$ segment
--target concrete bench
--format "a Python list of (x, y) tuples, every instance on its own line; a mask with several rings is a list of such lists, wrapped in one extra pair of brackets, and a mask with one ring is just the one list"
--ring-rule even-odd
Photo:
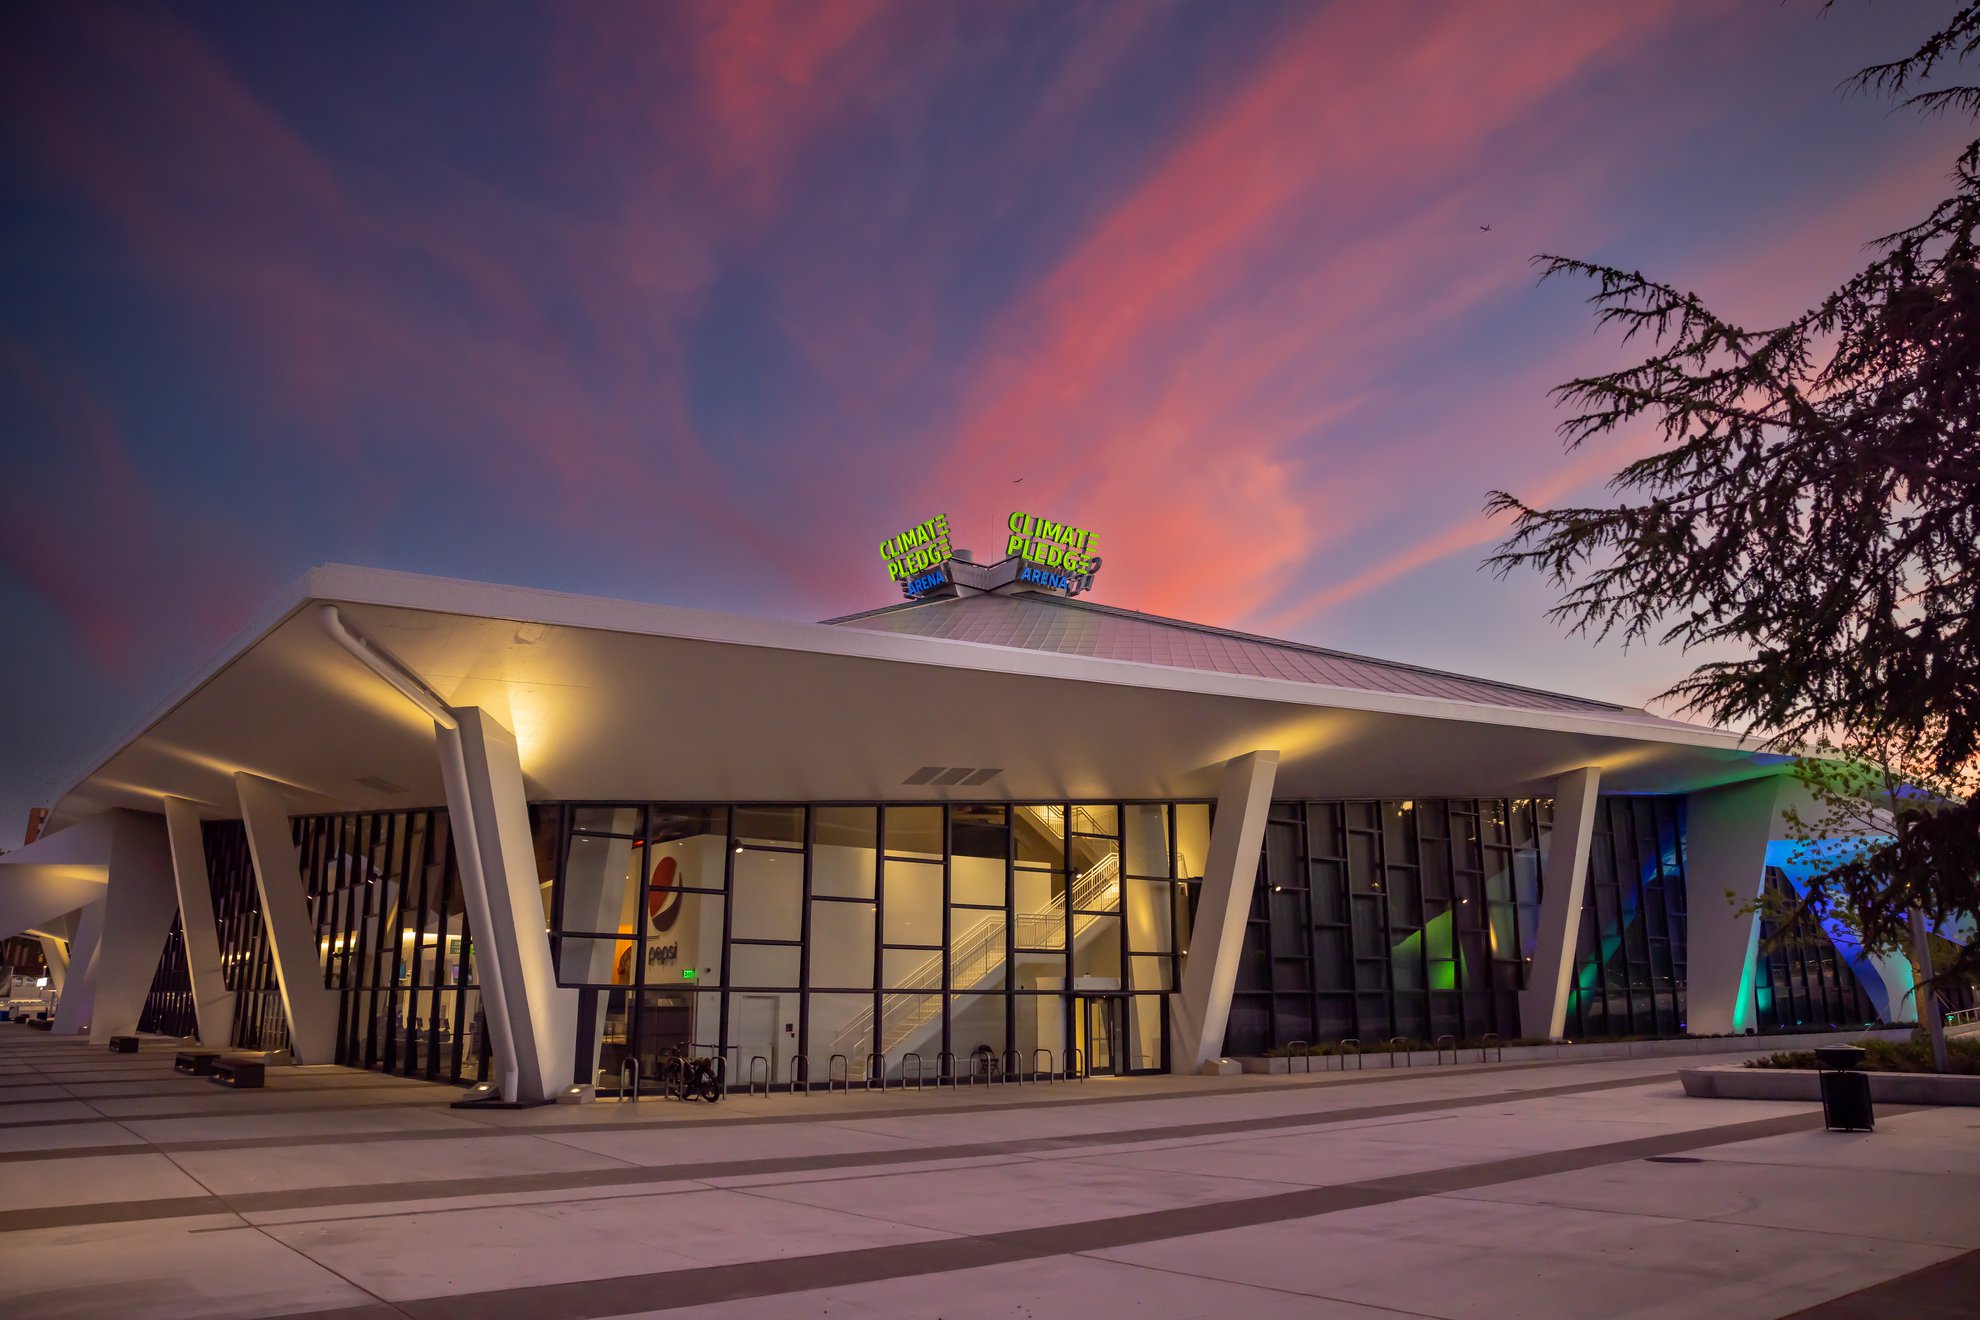
[(213, 1073), (215, 1062), (222, 1057), (220, 1051), (193, 1050), (176, 1052), (173, 1069), (179, 1073), (196, 1076), (209, 1076)]
[(260, 1059), (230, 1058), (223, 1057), (212, 1062), (210, 1079), (219, 1084), (242, 1089), (262, 1088), (265, 1084), (265, 1065)]
[(138, 1038), (133, 1035), (112, 1035), (109, 1040), (109, 1051), (113, 1053), (120, 1053), (133, 1054), (138, 1052), (139, 1045)]

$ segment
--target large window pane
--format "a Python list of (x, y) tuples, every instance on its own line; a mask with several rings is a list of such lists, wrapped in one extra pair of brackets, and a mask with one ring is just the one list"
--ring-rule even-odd
[(1172, 950), (1172, 885), (1167, 882), (1135, 879), (1127, 882), (1126, 893), (1127, 915), (1130, 948), (1137, 953), (1164, 953)]
[(943, 853), (942, 810), (939, 806), (917, 806), (913, 807), (888, 807), (885, 812), (885, 830), (886, 850), (889, 855), (940, 859)]
[(1209, 805), (1204, 803), (1182, 803), (1175, 806), (1176, 843), (1175, 874), (1178, 878), (1201, 879), (1206, 865), (1211, 825)]
[(1064, 844), (1064, 811), (1059, 805), (1019, 805), (1013, 811), (1016, 854), (1019, 862), (1050, 867), (1063, 866)]
[(804, 808), (800, 806), (777, 806), (773, 807), (737, 807), (734, 814), (734, 834), (737, 842), (799, 847), (804, 842)]
[(855, 1081), (860, 1077), (867, 1053), (873, 1049), (873, 995), (813, 994), (808, 997), (810, 1031), (808, 1055), (810, 1083), (823, 1089), (830, 1078), (848, 1075)]
[(736, 943), (731, 945), (731, 968), (730, 983), (735, 986), (770, 988), (794, 988), (799, 984), (800, 951), (797, 947)]
[(1006, 901), (1006, 884), (1007, 862), (1004, 856), (1000, 853), (994, 857), (955, 856), (951, 863), (951, 898), (954, 903), (1002, 907)]
[(953, 996), (950, 1007), (952, 1051), (958, 1056), (956, 1064), (959, 1075), (987, 1076), (995, 1071), (1004, 1052), (1008, 1048), (1006, 1013), (1010, 1001), (1002, 994), (967, 994)]
[(943, 954), (938, 950), (912, 949), (889, 949), (882, 950), (882, 988), (891, 991), (922, 990), (937, 990), (941, 988)]
[(950, 942), (952, 989), (967, 990), (987, 987), (1001, 976), (1005, 963), (1006, 914), (1001, 910), (967, 909), (952, 909)]
[(884, 916), (884, 943), (939, 945), (942, 939), (942, 872), (939, 865), (889, 860), (885, 865)]
[(1167, 877), (1171, 874), (1169, 850), (1169, 808), (1160, 804), (1137, 804), (1125, 807), (1125, 869), (1129, 875), (1147, 877)]
[(803, 855), (746, 849), (735, 856), (733, 885), (736, 904), (732, 934), (735, 939), (798, 940), (802, 934), (803, 882)]
[(872, 807), (820, 807), (814, 809), (814, 832), (816, 845), (838, 848), (874, 849), (877, 837), (877, 810)]
[(873, 906), (862, 903), (815, 901), (812, 905), (812, 928), (810, 954), (810, 985), (825, 988), (869, 988), (873, 985), (875, 939)]
[(1076, 976), (1100, 978), (1118, 983), (1122, 972), (1120, 957), (1120, 918), (1116, 916), (1083, 916), (1077, 918), (1074, 952), (1074, 972)]

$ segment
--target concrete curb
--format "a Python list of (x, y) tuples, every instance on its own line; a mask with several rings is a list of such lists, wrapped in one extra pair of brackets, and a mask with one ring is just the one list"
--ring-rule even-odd
[[(1679, 1077), (1686, 1095), (1701, 1098), (1817, 1102), (1820, 1098), (1818, 1072), (1810, 1070), (1756, 1069), (1731, 1064), (1679, 1070)], [(1980, 1076), (1866, 1072), (1874, 1103), (1951, 1106), (1980, 1106)]]

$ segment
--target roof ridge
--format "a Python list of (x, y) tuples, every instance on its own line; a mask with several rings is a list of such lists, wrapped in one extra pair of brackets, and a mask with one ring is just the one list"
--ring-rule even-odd
[[(1272, 637), (1093, 602), (1029, 592), (1022, 594), (1027, 602), (1166, 626), (1202, 635), (1282, 648), (1330, 659), (1375, 665), (1431, 678), (1478, 684), (1552, 700), (1575, 702), (1607, 710), (1648, 714), (1642, 708), (1490, 678), (1330, 648), (1296, 640)], [(960, 605), (983, 597), (974, 595), (963, 597), (938, 597), (907, 601), (821, 621), (826, 624), (845, 624), (927, 608)], [(1018, 596), (1002, 596), (998, 599), (1012, 600)]]

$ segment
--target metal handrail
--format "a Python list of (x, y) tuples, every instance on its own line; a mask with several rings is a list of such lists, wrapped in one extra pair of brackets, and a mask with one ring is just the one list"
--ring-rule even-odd
[(749, 1066), (749, 1073), (746, 1089), (747, 1094), (755, 1094), (757, 1085), (757, 1064), (763, 1064), (762, 1086), (765, 1097), (769, 1094), (772, 1070), (768, 1059), (761, 1055), (752, 1055)]
[(791, 1067), (791, 1088), (794, 1093), (808, 1096), (810, 1092), (809, 1059), (807, 1055), (800, 1054), (793, 1057)]
[(1980, 1021), (1980, 1007), (1957, 1010), (1945, 1014), (1945, 1026), (1958, 1026), (1973, 1022)]
[(863, 1065), (866, 1089), (872, 1089), (877, 1078), (879, 1088), (885, 1092), (887, 1084), (885, 1053), (875, 1052), (868, 1052)]
[(1362, 1043), (1359, 1038), (1345, 1038), (1338, 1042), (1340, 1063), (1339, 1070), (1344, 1072), (1349, 1054), (1347, 1047), (1353, 1046), (1352, 1056), (1356, 1059), (1357, 1070), (1365, 1070), (1365, 1059), (1362, 1049)]
[(1032, 1063), (1032, 1074), (1035, 1080), (1041, 1075), (1038, 1066), (1038, 1055), (1044, 1055), (1045, 1066), (1042, 1075), (1047, 1082), (1054, 1080), (1055, 1068), (1053, 1051), (1046, 1047), (1038, 1047), (1033, 1050)]
[(1451, 1061), (1453, 1065), (1459, 1063), (1457, 1038), (1450, 1034), (1444, 1034), (1437, 1037), (1435, 1042), (1436, 1054), (1436, 1066), (1442, 1066), (1443, 1062), (1444, 1042), (1449, 1041), (1450, 1045)]
[[(1075, 1045), (1067, 1049), (1064, 1056), (1065, 1071), (1070, 1078), (1084, 1083), (1088, 1075), (1084, 1051)], [(1077, 1069), (1073, 1068), (1075, 1059), (1077, 1060)]]
[(1304, 1061), (1303, 1071), (1310, 1074), (1311, 1070), (1311, 1042), (1304, 1040), (1294, 1040), (1287, 1045), (1288, 1055), (1288, 1074), (1292, 1073), (1292, 1057), (1301, 1057)]
[(827, 1085), (828, 1095), (833, 1090), (834, 1082), (838, 1083), (840, 1089), (849, 1093), (849, 1061), (846, 1055), (836, 1052), (828, 1060), (828, 1076)]
[(1000, 1069), (1006, 1082), (1014, 1080), (1021, 1086), (1024, 1081), (1022, 1070), (1024, 1056), (1014, 1048), (1005, 1051), (1000, 1061)]
[(1497, 1061), (1503, 1062), (1503, 1044), (1501, 1036), (1497, 1033), (1487, 1033), (1480, 1040), (1481, 1063), (1486, 1061), (1486, 1052), (1489, 1050), (1497, 1052)]
[(1413, 1066), (1408, 1057), (1409, 1053), (1407, 1048), (1408, 1038), (1401, 1036), (1391, 1037), (1387, 1042), (1391, 1069), (1395, 1068), (1396, 1046), (1400, 1044), (1406, 1047), (1402, 1052), (1405, 1058), (1405, 1066)]
[(953, 1088), (960, 1083), (957, 1074), (959, 1060), (954, 1051), (941, 1051), (937, 1057), (937, 1069), (936, 1084), (938, 1088), (945, 1082)]
[(924, 1089), (925, 1083), (922, 1058), (918, 1052), (908, 1052), (902, 1056), (902, 1090), (908, 1089), (908, 1062), (912, 1059), (914, 1066), (914, 1088), (918, 1091)]

